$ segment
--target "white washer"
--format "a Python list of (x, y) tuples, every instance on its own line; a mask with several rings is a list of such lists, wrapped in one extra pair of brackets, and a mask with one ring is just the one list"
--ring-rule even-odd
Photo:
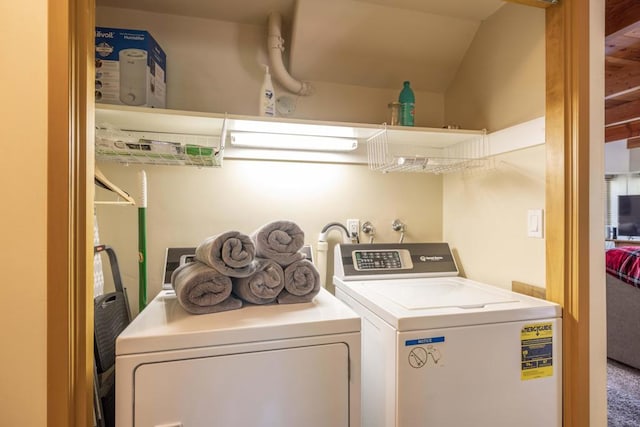
[(257, 306), (253, 305), (226, 312), (192, 316), (182, 309), (173, 292), (164, 290), (137, 316), (116, 340), (116, 423), (118, 427), (139, 426), (178, 426), (201, 427), (214, 425), (239, 427), (274, 426), (360, 426), (360, 317), (326, 290), (322, 289), (311, 303)]
[(334, 281), (337, 296), (362, 316), (362, 425), (368, 427), (411, 427), (416, 426), (547, 427), (562, 426), (561, 364), (562, 330), (561, 308), (556, 304), (459, 277), (453, 256), (447, 243), (423, 244), (404, 244), (338, 245), (335, 250)]

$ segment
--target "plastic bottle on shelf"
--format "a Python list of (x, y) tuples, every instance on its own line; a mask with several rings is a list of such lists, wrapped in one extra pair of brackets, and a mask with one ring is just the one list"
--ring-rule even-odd
[(399, 97), (399, 101), (401, 105), (400, 112), (400, 125), (405, 126), (414, 126), (415, 104), (415, 96), (408, 80), (403, 83), (403, 88), (400, 93)]
[(275, 116), (275, 95), (268, 66), (264, 65), (265, 70), (265, 74), (263, 83), (261, 87), (259, 103), (259, 112), (260, 116)]

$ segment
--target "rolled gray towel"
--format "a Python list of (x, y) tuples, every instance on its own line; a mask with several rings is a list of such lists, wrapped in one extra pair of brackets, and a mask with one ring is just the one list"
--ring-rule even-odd
[(284, 288), (277, 299), (280, 304), (299, 303), (310, 302), (319, 293), (320, 287), (320, 282), (319, 273), (315, 266), (308, 259), (301, 259), (284, 268)]
[(232, 287), (231, 279), (212, 268), (200, 262), (197, 261), (185, 264), (179, 267), (172, 273), (171, 282), (176, 294), (179, 304), (188, 312), (194, 314), (202, 314), (220, 312), (234, 309), (238, 309), (242, 307), (242, 301), (236, 298), (231, 295)]
[(247, 235), (237, 231), (229, 231), (224, 233), (212, 236), (203, 241), (196, 249), (196, 259), (205, 264), (213, 268), (224, 275), (232, 277), (246, 277), (254, 273), (256, 269), (254, 259), (256, 250), (253, 240)]
[(232, 278), (234, 294), (247, 302), (255, 304), (266, 304), (274, 302), (284, 287), (284, 273), (282, 268), (275, 260), (256, 258), (257, 269), (255, 273), (248, 277), (244, 278)]
[(304, 232), (296, 223), (286, 220), (278, 220), (264, 225), (250, 235), (256, 245), (256, 256), (271, 259), (284, 267), (296, 261), (303, 259), (305, 255), (298, 251), (304, 246)]

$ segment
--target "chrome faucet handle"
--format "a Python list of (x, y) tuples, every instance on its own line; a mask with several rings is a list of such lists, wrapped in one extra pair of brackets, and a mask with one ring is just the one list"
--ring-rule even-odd
[(370, 239), (369, 238), (369, 243), (373, 243), (374, 237), (374, 228), (373, 224), (369, 221), (367, 221), (363, 223), (361, 227), (361, 231), (365, 234), (369, 235)]
[(392, 225), (392, 229), (397, 232), (401, 232), (399, 243), (403, 243), (405, 232), (405, 224), (403, 223), (398, 219), (397, 219), (393, 221)]

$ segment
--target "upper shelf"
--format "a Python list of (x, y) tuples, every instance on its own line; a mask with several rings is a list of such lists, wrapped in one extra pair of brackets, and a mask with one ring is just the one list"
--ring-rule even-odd
[[(168, 135), (208, 138), (205, 143), (194, 144), (198, 146), (213, 146), (213, 153), (218, 152), (221, 160), (222, 152), (226, 158), (248, 158), (281, 159), (282, 153), (275, 150), (241, 149), (225, 145), (226, 132), (239, 131), (278, 133), (358, 138), (360, 147), (350, 154), (310, 152), (300, 153), (296, 160), (311, 161), (331, 161), (353, 163), (367, 163), (366, 141), (380, 134), (381, 130), (386, 129), (386, 139), (390, 147), (413, 156), (444, 157), (443, 151), (470, 140), (476, 140), (484, 135), (484, 131), (414, 127), (387, 126), (374, 124), (302, 120), (277, 117), (260, 117), (173, 110), (101, 104), (96, 107), (95, 122), (98, 132), (133, 132), (137, 137), (141, 132), (146, 139), (158, 139), (162, 141), (171, 141)], [(135, 153), (118, 160), (127, 162), (136, 157)], [(204, 166), (219, 166), (219, 164), (204, 164)], [(286, 124), (286, 130), (281, 129)]]
[[(227, 130), (245, 130), (257, 122), (267, 124), (272, 123), (284, 123), (300, 125), (300, 134), (308, 134), (328, 136), (351, 136), (360, 139), (368, 139), (381, 129), (380, 124), (362, 124), (358, 123), (302, 120), (278, 117), (261, 117), (174, 110), (102, 104), (96, 104), (96, 126), (141, 131), (151, 131), (164, 133), (191, 134), (211, 136), (220, 136), (224, 120), (228, 121)], [(386, 126), (390, 139), (401, 141), (405, 144), (425, 144), (433, 148), (441, 148), (467, 140), (472, 137), (484, 134), (483, 130), (469, 130), (414, 127)]]

